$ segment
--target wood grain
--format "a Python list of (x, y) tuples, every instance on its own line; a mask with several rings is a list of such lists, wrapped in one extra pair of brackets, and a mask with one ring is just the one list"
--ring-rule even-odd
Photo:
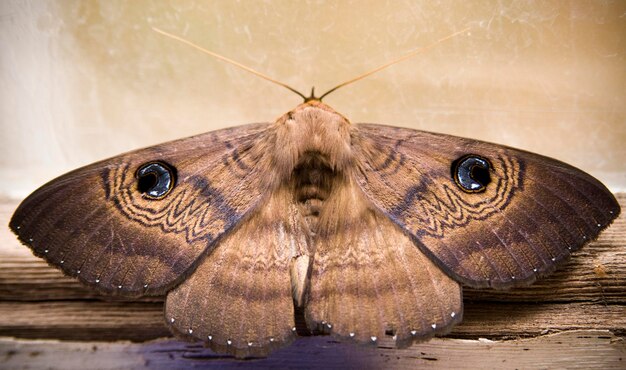
[[(124, 342), (61, 342), (53, 340), (15, 340), (0, 338), (0, 357), (4, 361), (0, 368), (84, 369), (87, 362), (93, 368), (104, 369), (131, 369), (264, 368), (283, 368), (316, 369), (322, 368), (387, 369), (437, 368), (446, 369), (520, 369), (566, 368), (571, 369), (623, 369), (626, 361), (626, 349), (622, 339), (606, 331), (570, 331), (534, 338), (495, 342), (487, 340), (435, 339), (400, 351), (382, 346), (378, 348), (367, 348), (334, 342), (328, 337), (309, 337), (298, 340), (292, 346), (276, 351), (268, 358), (239, 361), (212, 353), (198, 344), (189, 344), (169, 339), (163, 339), (140, 344)], [(555, 352), (568, 355), (555, 356)]]
[[(303, 359), (316, 357), (316, 366), (350, 363), (355, 366), (366, 363), (370, 367), (381, 367), (385, 358), (400, 367), (426, 363), (434, 367), (453, 367), (462, 358), (469, 367), (481, 358), (494, 366), (504, 359), (521, 367), (555, 366), (568, 367), (592, 367), (601, 363), (606, 368), (624, 366), (626, 326), (626, 219), (623, 214), (597, 240), (574, 254), (572, 258), (553, 274), (529, 287), (502, 291), (464, 289), (465, 320), (445, 337), (404, 350), (392, 349), (381, 341), (379, 349), (361, 358), (364, 348), (337, 343), (328, 337), (312, 337), (300, 339), (293, 345), (257, 363), (264, 366), (284, 364), (301, 364)], [(0, 343), (0, 355), (11, 361), (27, 356), (25, 351), (38, 352), (33, 364), (46, 364), (56, 350), (68, 357), (68, 369), (77, 357), (88, 359), (92, 344), (104, 350), (96, 356), (109, 357), (112, 365), (127, 358), (130, 368), (136, 359), (111, 355), (153, 351), (152, 364), (157, 368), (168, 361), (183, 363), (191, 358), (239, 364), (201, 351), (195, 346), (169, 340), (134, 345), (102, 342), (120, 340), (145, 341), (170, 335), (163, 321), (163, 305), (161, 296), (148, 299), (106, 299), (33, 256), (6, 228), (0, 231), (0, 336), (86, 341), (88, 343), (27, 341), (5, 338)], [(19, 202), (5, 199), (0, 201), (0, 223), (5, 225)], [(621, 207), (626, 206), (626, 194), (617, 194)], [(327, 357), (317, 355), (329, 350), (337, 355)], [(506, 340), (520, 337), (535, 338), (530, 341)], [(498, 340), (487, 345), (478, 338)], [(562, 332), (558, 337), (546, 333)], [(168, 353), (174, 359), (165, 361)]]

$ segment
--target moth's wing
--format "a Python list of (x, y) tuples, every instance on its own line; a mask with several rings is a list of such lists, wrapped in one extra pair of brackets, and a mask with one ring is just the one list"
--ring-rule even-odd
[(398, 347), (404, 347), (415, 341), (423, 341), (437, 334), (445, 333), (462, 318), (462, 293), (460, 285), (449, 277), (415, 246), (410, 237), (384, 215), (371, 207), (356, 184), (347, 184), (337, 189), (326, 202), (320, 218), (321, 228), (311, 274), (309, 299), (306, 306), (305, 316), (308, 326), (350, 340), (365, 343), (375, 344), (386, 335), (393, 336)]
[(269, 201), (222, 240), (213, 253), (207, 256), (187, 280), (168, 293), (165, 310), (166, 321), (177, 334), (202, 341), (218, 353), (230, 353), (238, 357), (265, 356), (272, 350), (291, 342), (295, 336), (294, 310), (290, 272), (291, 259), (307, 249), (307, 241), (289, 191), (278, 191), (272, 195)]
[[(356, 176), (359, 185), (372, 203), (398, 225), (411, 234), (418, 246), (457, 280), (470, 286), (503, 288), (534, 281), (537, 276), (553, 270), (555, 265), (586, 243), (592, 240), (618, 216), (620, 209), (614, 197), (598, 180), (573, 167), (553, 159), (503, 146), (450, 136), (377, 125), (362, 124), (357, 126), (352, 139), (358, 160)], [(469, 154), (486, 158), (492, 167), (489, 173), (491, 180), (484, 192), (466, 193), (455, 182), (452, 165), (458, 159)]]
[[(266, 192), (264, 181), (269, 160), (263, 147), (272, 130), (270, 124), (255, 124), (212, 132), (131, 152), (81, 168), (60, 177), (41, 187), (23, 201), (13, 215), (10, 226), (22, 242), (30, 247), (36, 255), (61, 268), (64, 272), (106, 292), (130, 295), (161, 294), (180, 281), (198, 258), (213, 247), (214, 243), (262, 200)], [(173, 167), (174, 187), (163, 199), (147, 199), (140, 191), (135, 173), (143, 163), (159, 161)]]

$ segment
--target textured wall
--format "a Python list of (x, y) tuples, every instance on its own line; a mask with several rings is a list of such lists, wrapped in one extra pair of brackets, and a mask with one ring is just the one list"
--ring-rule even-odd
[(626, 1), (517, 2), (475, 1), (319, 1), (295, 2), (286, 0), (258, 2), (184, 1), (1, 1), (0, 10), (0, 195), (23, 196), (50, 178), (78, 166), (131, 149), (218, 128), (258, 121), (269, 121), (302, 101), (294, 94), (151, 31), (152, 25), (175, 33), (283, 81), (306, 93), (314, 84), (319, 92), (417, 47), (423, 46), (465, 27), (471, 27), (470, 35), (458, 36), (421, 55), (338, 91), (324, 100), (355, 122), (376, 122), (472, 137), (526, 149), (561, 159), (594, 174), (615, 191), (626, 189), (626, 40)]

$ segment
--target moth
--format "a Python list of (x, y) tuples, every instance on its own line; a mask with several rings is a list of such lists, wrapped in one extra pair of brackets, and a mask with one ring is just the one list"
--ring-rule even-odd
[(355, 124), (313, 95), (275, 121), (225, 129), (129, 152), (70, 172), (42, 186), (22, 202), (10, 221), (10, 228), (35, 254), (69, 275), (104, 293), (131, 297), (166, 294), (165, 321), (176, 335), (205, 342), (213, 350), (242, 357), (263, 356), (297, 338), (296, 313), (302, 315), (308, 331), (333, 335), (347, 341), (373, 344), (390, 335), (400, 348), (447, 332), (463, 318), (462, 286), (502, 289), (529, 284), (551, 271), (577, 249), (592, 240), (620, 214), (619, 205), (607, 188), (592, 176), (554, 159), (500, 145), (452, 136), (374, 124)]

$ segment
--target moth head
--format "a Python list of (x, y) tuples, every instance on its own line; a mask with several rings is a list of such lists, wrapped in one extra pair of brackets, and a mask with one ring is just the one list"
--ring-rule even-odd
[(174, 167), (162, 161), (150, 161), (139, 166), (135, 174), (135, 178), (137, 179), (137, 190), (141, 193), (143, 198), (154, 200), (162, 199), (169, 194), (172, 189), (174, 188), (176, 180), (176, 171)]
[(310, 154), (314, 153), (324, 160), (329, 168), (340, 172), (344, 171), (352, 166), (354, 154), (351, 143), (352, 126), (349, 120), (329, 106), (317, 100), (312, 100), (298, 106), (281, 117), (277, 121), (276, 147), (281, 149), (274, 152), (274, 161), (277, 165), (281, 178), (289, 178), (294, 170), (302, 160)]
[(494, 169), (488, 159), (474, 154), (467, 154), (452, 162), (451, 171), (452, 177), (459, 188), (465, 192), (470, 193), (477, 193), (485, 191), (488, 185), (491, 181), (490, 172)]

